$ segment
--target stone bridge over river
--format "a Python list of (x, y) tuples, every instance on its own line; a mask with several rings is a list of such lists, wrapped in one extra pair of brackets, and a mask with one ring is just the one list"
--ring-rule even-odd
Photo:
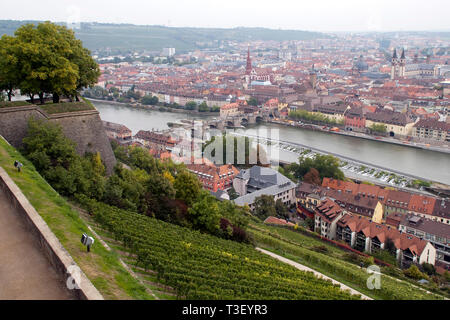
[(224, 118), (220, 118), (207, 121), (207, 125), (211, 128), (220, 129), (218, 130), (223, 130), (227, 127), (240, 127), (245, 126), (251, 124), (255, 124), (266, 120), (267, 116), (260, 114), (242, 114), (244, 115), (233, 116), (229, 116)]

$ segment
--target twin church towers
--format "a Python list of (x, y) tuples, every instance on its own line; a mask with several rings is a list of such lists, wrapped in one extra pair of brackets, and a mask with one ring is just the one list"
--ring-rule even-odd
[(405, 67), (406, 63), (405, 52), (403, 48), (401, 53), (400, 60), (397, 56), (397, 52), (395, 48), (393, 54), (392, 58), (391, 77), (391, 79), (394, 79), (398, 77), (405, 77)]

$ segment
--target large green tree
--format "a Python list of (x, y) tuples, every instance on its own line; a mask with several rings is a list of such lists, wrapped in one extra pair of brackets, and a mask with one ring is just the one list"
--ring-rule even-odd
[(202, 187), (197, 177), (185, 170), (183, 170), (177, 174), (176, 179), (175, 177), (174, 187), (176, 191), (176, 198), (182, 200), (190, 207), (198, 198), (200, 194)]
[(9, 101), (11, 101), (14, 90), (18, 88), (20, 82), (19, 71), (19, 67), (17, 55), (17, 51), (19, 50), (18, 42), (16, 38), (9, 36), (5, 35), (0, 38), (0, 91), (6, 91), (7, 96)]
[(306, 173), (314, 172), (313, 168), (319, 172), (320, 180), (321, 180), (325, 177), (333, 178), (343, 180), (345, 177), (343, 173), (340, 169), (340, 160), (332, 155), (327, 155), (315, 154), (312, 158), (301, 156), (298, 163), (294, 163), (289, 166), (285, 169), (291, 172), (297, 179), (304, 180), (305, 176), (310, 180)]
[(277, 212), (275, 206), (275, 202), (273, 196), (267, 195), (262, 195), (258, 197), (257, 197), (254, 202), (254, 213), (259, 219), (264, 220), (270, 216), (276, 216)]
[(14, 37), (3, 36), (0, 46), (0, 67), (10, 62), (10, 66), (0, 73), (0, 81), (3, 89), (19, 88), (23, 94), (28, 94), (34, 103), (34, 96), (38, 95), (41, 103), (44, 103), (44, 94), (52, 94), (54, 102), (59, 102), (60, 96), (65, 94), (70, 100), (74, 97), (78, 100), (78, 90), (95, 84), (100, 74), (98, 65), (90, 55), (90, 51), (83, 47), (81, 41), (75, 38), (74, 32), (66, 27), (47, 22), (36, 25), (32, 24), (21, 25), (15, 32)]
[(278, 199), (275, 203), (275, 208), (277, 215), (278, 216), (282, 218), (288, 218), (289, 216), (289, 212), (287, 206), (283, 203), (281, 199)]
[(141, 100), (141, 103), (145, 105), (155, 105), (159, 103), (158, 97), (149, 95), (145, 95)]
[[(259, 143), (255, 145), (252, 139), (248, 137), (225, 135), (220, 136), (213, 136), (212, 138), (202, 145), (203, 156), (216, 164), (227, 163), (227, 164), (251, 166), (255, 164), (262, 166), (266, 166), (270, 161), (264, 148)], [(242, 149), (244, 152), (240, 153)]]
[(210, 233), (217, 235), (220, 230), (220, 224), (219, 226), (221, 216), (220, 215), (219, 204), (216, 199), (212, 196), (206, 191), (202, 190), (197, 201), (188, 209), (189, 217), (191, 221), (194, 228), (207, 231)]

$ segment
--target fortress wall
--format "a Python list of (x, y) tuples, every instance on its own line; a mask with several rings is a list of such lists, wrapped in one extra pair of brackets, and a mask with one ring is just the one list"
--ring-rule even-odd
[(27, 132), (28, 119), (33, 117), (37, 119), (45, 119), (46, 115), (42, 112), (35, 106), (24, 106), (22, 107), (18, 107), (0, 108), (0, 134), (12, 145), (17, 148), (22, 147), (22, 140), (25, 136)]
[(50, 116), (50, 121), (61, 125), (64, 133), (67, 137), (76, 142), (77, 146), (77, 153), (83, 155), (87, 152), (100, 152), (101, 157), (105, 164), (108, 174), (112, 173), (116, 160), (109, 141), (100, 118), (98, 111), (93, 110), (91, 111), (84, 111), (60, 114), (55, 114)]
[(112, 173), (116, 160), (98, 112), (97, 110), (82, 111), (49, 115), (37, 106), (31, 105), (31, 106), (0, 108), (0, 134), (12, 145), (17, 148), (22, 147), (22, 139), (26, 136), (28, 120), (33, 117), (37, 119), (46, 119), (61, 126), (65, 135), (76, 143), (78, 154), (83, 155), (87, 152), (100, 152), (101, 157), (105, 164), (108, 174)]

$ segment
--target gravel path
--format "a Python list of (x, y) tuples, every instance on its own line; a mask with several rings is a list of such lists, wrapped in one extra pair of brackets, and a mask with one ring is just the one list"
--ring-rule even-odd
[(74, 299), (67, 290), (65, 284), (59, 277), (41, 249), (38, 243), (26, 227), (25, 223), (22, 219), (19, 214), (11, 205), (2, 189), (0, 189), (0, 300), (6, 299), (11, 300), (59, 300)]

